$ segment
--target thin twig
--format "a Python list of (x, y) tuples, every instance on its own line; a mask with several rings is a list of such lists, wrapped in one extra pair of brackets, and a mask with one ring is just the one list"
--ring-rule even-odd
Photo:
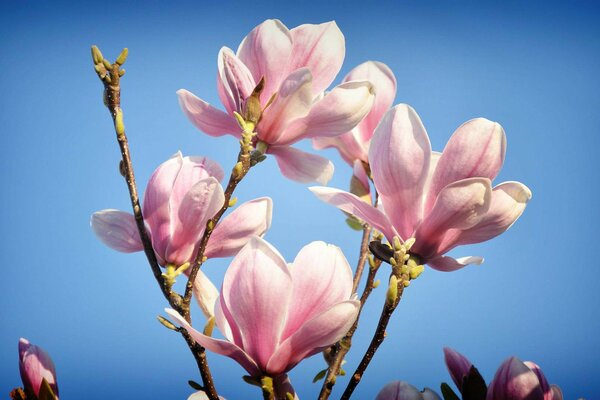
[(356, 270), (354, 276), (352, 289), (352, 293), (356, 293), (358, 286), (360, 282), (366, 261), (369, 254), (369, 242), (372, 229), (370, 225), (366, 224), (363, 229), (363, 233), (361, 243), (359, 257)]
[[(104, 59), (99, 49), (93, 45), (92, 55), (96, 71), (104, 86), (104, 102), (112, 117), (115, 130), (122, 157), (119, 168), (126, 181), (130, 195), (130, 199), (136, 223), (146, 256), (155, 278), (164, 296), (172, 307), (180, 313), (182, 312), (182, 297), (171, 289), (164, 279), (145, 226), (142, 210), (139, 203), (139, 198), (127, 138), (123, 121), (123, 114), (120, 104), (120, 79), (126, 71), (120, 68), (125, 61), (128, 53), (126, 49), (120, 54), (116, 62), (112, 64)], [(180, 330), (197, 363), (203, 382), (204, 389), (210, 400), (219, 400), (207, 362), (204, 348), (196, 343), (185, 330)]]

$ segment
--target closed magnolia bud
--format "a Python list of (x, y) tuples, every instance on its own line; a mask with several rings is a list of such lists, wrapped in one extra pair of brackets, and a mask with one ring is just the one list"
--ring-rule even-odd
[(487, 400), (562, 400), (562, 394), (558, 388), (555, 389), (549, 385), (539, 366), (531, 362), (523, 362), (516, 357), (511, 357), (504, 361), (497, 371), (493, 380), (488, 387)]
[(400, 381), (395, 381), (386, 385), (379, 393), (376, 398), (376, 400), (441, 400), (439, 395), (430, 389), (426, 388), (422, 391), (419, 391), (418, 389), (406, 382)]
[(39, 396), (41, 386), (44, 379), (47, 381), (54, 394), (58, 396), (58, 388), (56, 380), (56, 373), (54, 364), (48, 353), (40, 347), (31, 344), (28, 340), (21, 338), (18, 345), (19, 355), (19, 368), (21, 377), (25, 390), (34, 393), (36, 397)]

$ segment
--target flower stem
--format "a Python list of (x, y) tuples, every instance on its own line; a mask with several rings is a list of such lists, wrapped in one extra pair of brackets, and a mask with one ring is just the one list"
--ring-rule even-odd
[[(119, 165), (119, 169), (127, 184), (134, 216), (146, 256), (155, 278), (164, 296), (172, 307), (180, 313), (183, 311), (183, 299), (178, 293), (174, 292), (164, 278), (153, 249), (152, 244), (146, 229), (138, 194), (132, 162), (123, 120), (123, 112), (120, 105), (120, 79), (126, 71), (120, 68), (125, 61), (127, 54), (127, 49), (123, 50), (116, 62), (111, 63), (104, 59), (99, 49), (93, 45), (92, 55), (96, 72), (104, 86), (104, 102), (112, 117), (115, 130), (122, 157)], [(205, 349), (194, 341), (185, 330), (180, 330), (197, 363), (204, 385), (204, 389), (210, 400), (219, 400), (206, 359)]]

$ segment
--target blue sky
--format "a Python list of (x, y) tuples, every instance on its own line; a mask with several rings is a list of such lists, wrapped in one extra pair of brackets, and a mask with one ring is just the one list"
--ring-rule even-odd
[[(198, 132), (180, 112), (174, 92), (183, 87), (214, 104), (219, 104), (215, 84), (217, 52), (223, 44), (235, 49), (246, 33), (266, 18), (280, 18), (287, 26), (336, 20), (346, 38), (346, 58), (338, 81), (354, 66), (369, 59), (386, 62), (399, 80), (396, 101), (409, 103), (418, 111), (436, 149), (440, 151), (455, 128), (468, 119), (481, 116), (501, 122), (509, 139), (506, 163), (497, 181), (517, 180), (528, 184), (534, 196), (522, 218), (504, 235), (488, 243), (457, 249), (453, 255), (485, 255), (484, 265), (446, 274), (428, 269), (408, 290), (388, 330), (388, 337), (356, 393), (356, 399), (370, 399), (387, 382), (397, 379), (435, 388), (449, 377), (443, 364), (442, 346), (451, 346), (471, 358), (489, 382), (501, 361), (512, 354), (539, 363), (550, 381), (563, 387), (565, 398), (600, 398), (599, 277), (597, 250), (600, 114), (600, 10), (593, 2), (395, 2), (371, 4), (364, 2), (221, 2), (210, 5), (199, 2), (77, 2), (2, 2), (0, 16), (1, 81), (3, 90), (0, 174), (4, 194), (0, 199), (0, 243), (4, 264), (0, 334), (0, 394), (20, 384), (17, 362), (17, 341), (22, 335), (51, 352), (57, 366), (61, 398), (187, 398), (187, 379), (197, 379), (194, 363), (181, 339), (155, 322), (165, 305), (142, 254), (122, 255), (99, 244), (89, 227), (89, 214), (103, 208), (129, 209), (126, 188), (118, 173), (118, 149), (89, 55), (89, 47), (96, 43), (110, 59), (124, 47), (130, 48), (122, 100), (140, 190), (156, 166), (176, 151), (209, 156), (229, 170), (237, 153), (235, 139), (211, 138)], [(274, 200), (273, 226), (266, 237), (289, 261), (309, 241), (322, 240), (341, 246), (351, 264), (355, 264), (361, 234), (348, 230), (340, 213), (315, 199), (304, 186), (284, 180), (272, 159), (253, 170), (236, 195), (243, 201), (268, 194)], [(230, 360), (210, 353), (209, 359), (219, 391), (228, 399), (259, 397), (257, 389), (241, 382), (242, 369)], [(370, 300), (346, 368), (353, 369), (368, 344), (385, 291), (378, 288)], [(309, 381), (324, 364), (318, 356), (301, 363), (290, 375), (302, 398), (314, 398), (319, 388)], [(351, 172), (334, 151), (323, 151), (337, 167), (331, 186), (346, 189)], [(215, 260), (206, 265), (205, 271), (218, 283), (230, 260)]]

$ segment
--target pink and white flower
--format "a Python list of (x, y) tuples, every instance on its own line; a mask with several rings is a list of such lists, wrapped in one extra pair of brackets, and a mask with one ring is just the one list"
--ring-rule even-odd
[(287, 264), (278, 251), (265, 241), (255, 236), (235, 257), (227, 271), (214, 312), (217, 326), (226, 340), (217, 339), (204, 335), (193, 328), (175, 310), (167, 309), (167, 313), (191, 334), (199, 344), (212, 351), (230, 357), (239, 363), (251, 376), (260, 377), (266, 374), (275, 378), (281, 377), (302, 360), (321, 351), (343, 337), (353, 323), (357, 315), (360, 303), (352, 293), (352, 271), (340, 249), (322, 242), (314, 242), (304, 247), (298, 254), (293, 263)]
[[(225, 199), (223, 189), (219, 182), (223, 177), (223, 171), (217, 163), (205, 157), (185, 157), (179, 152), (159, 166), (151, 177), (144, 195), (143, 214), (157, 259), (162, 266), (172, 265), (177, 267), (194, 260), (197, 250), (197, 245), (204, 233), (208, 220), (212, 218), (223, 205)], [(246, 202), (238, 207), (215, 227), (206, 249), (205, 255), (210, 258), (231, 256), (244, 246), (253, 235), (263, 235), (271, 225), (272, 203), (270, 198), (265, 197)], [(91, 216), (91, 225), (98, 238), (105, 244), (115, 250), (128, 253), (142, 251), (143, 247), (133, 214), (122, 211), (110, 209), (96, 212)]]
[(253, 29), (241, 43), (236, 53), (224, 46), (219, 53), (217, 82), (218, 94), (227, 112), (221, 111), (184, 89), (178, 91), (179, 101), (184, 112), (194, 125), (211, 136), (231, 135), (239, 136), (241, 132), (233, 112), (244, 115), (248, 99), (260, 81), (264, 78), (264, 87), (259, 97), (262, 116), (256, 127), (257, 142), (275, 157), (281, 171), (287, 178), (301, 182), (318, 182), (324, 185), (332, 176), (333, 166), (329, 160), (291, 147), (295, 143), (306, 138), (337, 136), (353, 129), (370, 110), (374, 97), (373, 85), (366, 81), (346, 81), (323, 96), (326, 88), (330, 86), (342, 65), (345, 54), (345, 39), (334, 21), (317, 25), (305, 24), (290, 30), (278, 20), (267, 20)]
[(522, 213), (531, 197), (531, 191), (521, 183), (512, 181), (502, 183), (492, 188), (491, 181), (496, 177), (504, 162), (506, 143), (504, 131), (498, 123), (482, 118), (473, 119), (460, 126), (453, 134), (442, 153), (433, 152), (426, 132), (417, 113), (408, 105), (402, 104), (394, 107), (388, 111), (376, 129), (369, 151), (369, 159), (375, 187), (379, 194), (382, 207), (374, 208), (354, 195), (340, 190), (322, 187), (310, 188), (320, 199), (367, 222), (383, 233), (391, 243), (396, 236), (402, 241), (412, 238), (417, 239), (410, 252), (419, 257), (422, 263), (442, 271), (453, 271), (470, 264), (479, 264), (484, 261), (482, 257), (465, 257), (456, 259), (443, 255), (456, 246), (486, 241), (506, 231)]
[(441, 400), (441, 397), (431, 389), (425, 388), (422, 392), (412, 385), (403, 381), (393, 381), (384, 386), (377, 396), (375, 400)]
[(549, 385), (542, 371), (538, 365), (530, 361), (522, 362), (516, 357), (510, 357), (501, 364), (488, 388), (486, 400), (562, 400), (563, 396), (559, 387), (555, 385)]
[(21, 338), (18, 345), (19, 359), (19, 368), (22, 381), (26, 392), (32, 392), (38, 398), (42, 383), (45, 378), (54, 394), (58, 396), (58, 390), (55, 366), (50, 356), (45, 350), (38, 346), (31, 344), (28, 340)]

